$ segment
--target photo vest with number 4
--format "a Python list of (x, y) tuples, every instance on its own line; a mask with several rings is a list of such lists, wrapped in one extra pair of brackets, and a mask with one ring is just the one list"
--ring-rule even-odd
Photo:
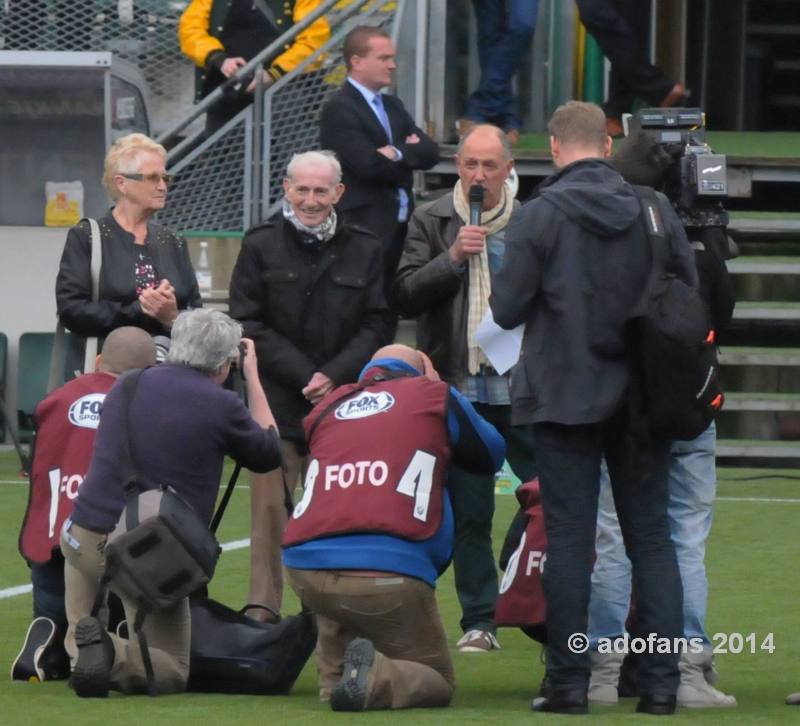
[(61, 525), (71, 513), (78, 490), (89, 468), (103, 400), (117, 379), (106, 373), (99, 372), (83, 375), (55, 390), (37, 406), (35, 414), (37, 429), (33, 455), (29, 500), (19, 539), (19, 549), (24, 558), (30, 562), (44, 563), (50, 560), (52, 549), (58, 549)]
[(303, 422), (309, 447), (308, 466), (302, 499), (297, 503), (284, 533), (283, 546), (290, 547), (313, 539), (345, 534), (378, 533), (416, 541), (427, 539), (436, 533), (441, 523), (445, 481), (450, 455), (447, 421), (448, 385), (419, 376), (370, 380), (337, 388), (317, 405)]

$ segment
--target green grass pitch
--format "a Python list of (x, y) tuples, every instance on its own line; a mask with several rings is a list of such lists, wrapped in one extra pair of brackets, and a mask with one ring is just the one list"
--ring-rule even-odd
[[(372, 724), (460, 724), (573, 723), (572, 718), (532, 713), (528, 708), (543, 673), (538, 646), (514, 629), (504, 629), (498, 634), (503, 650), (487, 654), (453, 654), (458, 683), (454, 703), (449, 709), (354, 715), (334, 713), (318, 702), (313, 659), (307, 666), (289, 697), (271, 697), (186, 694), (154, 698), (113, 695), (105, 700), (78, 700), (64, 682), (32, 684), (10, 682), (8, 673), (30, 619), (31, 601), (28, 594), (0, 599), (0, 724), (34, 726), (57, 724), (167, 724), (175, 726), (186, 724), (297, 724), (346, 723), (359, 720)], [(800, 620), (798, 570), (800, 563), (800, 480), (791, 479), (797, 472), (759, 472), (744, 470), (721, 470), (715, 521), (707, 553), (711, 592), (708, 624), (710, 633), (755, 633), (758, 646), (768, 633), (773, 633), (775, 651), (717, 655), (722, 689), (737, 696), (739, 708), (725, 711), (680, 711), (672, 720), (712, 724), (766, 724), (799, 722), (800, 709), (783, 705), (785, 694), (800, 689)], [(0, 590), (28, 583), (28, 571), (16, 548), (18, 530), (27, 499), (27, 484), (17, 476), (17, 464), (11, 452), (0, 455)], [(211, 590), (212, 596), (235, 607), (244, 602), (247, 587), (248, 550), (223, 553)], [(219, 534), (221, 543), (248, 536), (248, 491), (243, 487), (235, 494)], [(450, 570), (439, 581), (438, 600), (451, 644), (459, 637), (459, 612)], [(591, 707), (591, 720), (600, 724), (651, 723), (650, 718), (635, 714), (633, 700), (624, 700), (618, 707)], [(517, 504), (513, 496), (498, 496), (494, 531), (496, 552)], [(297, 601), (290, 591), (285, 599), (285, 613), (297, 610)]]

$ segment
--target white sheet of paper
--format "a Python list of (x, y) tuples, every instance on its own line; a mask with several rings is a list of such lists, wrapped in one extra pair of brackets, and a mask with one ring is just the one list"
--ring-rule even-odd
[(505, 330), (499, 327), (494, 320), (490, 309), (475, 331), (475, 340), (482, 349), (492, 365), (499, 374), (503, 374), (516, 364), (519, 358), (525, 325), (522, 324), (511, 330)]

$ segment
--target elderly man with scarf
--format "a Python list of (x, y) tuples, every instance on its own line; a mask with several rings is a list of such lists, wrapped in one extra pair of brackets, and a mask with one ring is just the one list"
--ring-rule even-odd
[[(493, 276), (503, 263), (505, 230), (515, 206), (516, 185), (509, 142), (501, 129), (488, 124), (475, 126), (460, 141), (455, 159), (460, 177), (452, 192), (417, 209), (411, 219), (408, 234), (393, 286), (393, 294), (401, 314), (417, 318), (417, 347), (429, 355), (440, 375), (469, 399), (480, 415), (495, 426), (506, 439), (508, 460), (517, 476), (524, 481), (535, 475), (531, 435), (527, 430), (511, 426), (508, 375), (497, 375), (474, 340), (474, 332), (487, 311)], [(499, 648), (494, 632), (494, 607), (497, 594), (497, 578), (491, 543), (491, 529), (494, 510), (494, 478), (490, 475), (479, 476), (452, 466), (450, 476), (455, 519), (454, 566), (457, 592), (462, 609), (461, 627), (465, 634), (456, 645), (461, 652), (484, 652)], [(476, 185), (484, 188), (483, 209), (479, 226), (469, 224), (468, 189)]]
[[(387, 307), (383, 290), (383, 261), (380, 241), (372, 233), (344, 222), (333, 207), (343, 192), (340, 164), (333, 153), (313, 151), (294, 155), (287, 167), (282, 214), (246, 232), (230, 283), (230, 314), (243, 324), (244, 334), (255, 341), (261, 380), (277, 420), (289, 488), (293, 491), (306, 455), (301, 419), (334, 387), (354, 381), (375, 350), (387, 342)], [(251, 487), (251, 572), (248, 615), (268, 621), (277, 616), (283, 598), (280, 543), (286, 520), (281, 482), (281, 469), (262, 475), (254, 475)], [(260, 479), (277, 479), (277, 487)]]

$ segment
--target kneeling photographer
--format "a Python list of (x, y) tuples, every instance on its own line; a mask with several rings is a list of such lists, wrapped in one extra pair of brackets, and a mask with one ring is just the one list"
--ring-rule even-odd
[[(724, 156), (714, 154), (704, 141), (704, 114), (698, 109), (646, 109), (629, 118), (630, 134), (620, 143), (611, 161), (627, 182), (663, 191), (677, 212), (695, 252), (700, 294), (706, 304), (716, 336), (730, 323), (735, 303), (732, 284), (724, 261), (734, 256), (727, 233), (728, 216), (721, 202), (727, 188)], [(680, 678), (676, 704), (691, 708), (735, 708), (736, 699), (714, 687), (718, 679), (706, 627), (708, 588), (704, 559), (706, 542), (712, 522), (712, 509), (716, 491), (716, 428), (713, 420), (706, 430), (690, 441), (673, 441), (670, 448), (668, 517), (683, 587), (684, 638), (702, 640), (703, 652), (684, 652), (679, 660)], [(597, 559), (594, 567), (589, 615), (589, 637), (595, 649), (599, 638), (619, 638), (625, 631), (631, 589), (630, 571), (605, 468), (601, 477), (596, 546)], [(590, 651), (592, 671), (588, 700), (598, 704), (614, 705), (620, 696), (631, 695), (626, 676), (620, 688), (623, 653)], [(627, 675), (629, 659), (622, 675)]]
[[(168, 484), (206, 526), (210, 522), (219, 487), (224, 458), (227, 454), (245, 467), (262, 473), (278, 467), (280, 459), (275, 421), (258, 377), (256, 354), (252, 341), (241, 339), (241, 326), (220, 311), (198, 309), (180, 313), (172, 328), (172, 343), (165, 364), (123, 375), (105, 398), (91, 466), (62, 532), (61, 548), (65, 558), (66, 611), (69, 624), (65, 645), (72, 663), (72, 684), (79, 697), (103, 697), (112, 689), (131, 694), (148, 691), (148, 679), (143, 656), (150, 655), (154, 687), (161, 693), (180, 692), (186, 688), (189, 671), (191, 628), (189, 602), (186, 597), (170, 607), (149, 614), (143, 627), (148, 649), (141, 649), (135, 633), (127, 640), (107, 632), (101, 618), (91, 615), (105, 567), (105, 549), (109, 533), (114, 530), (126, 504), (125, 486), (132, 468), (140, 489), (151, 490)], [(240, 342), (244, 345), (243, 365), (250, 410), (236, 394), (221, 387), (234, 363), (240, 359)], [(128, 623), (134, 623), (137, 610), (134, 603), (122, 596)], [(132, 386), (124, 383), (133, 375), (139, 378)]]

